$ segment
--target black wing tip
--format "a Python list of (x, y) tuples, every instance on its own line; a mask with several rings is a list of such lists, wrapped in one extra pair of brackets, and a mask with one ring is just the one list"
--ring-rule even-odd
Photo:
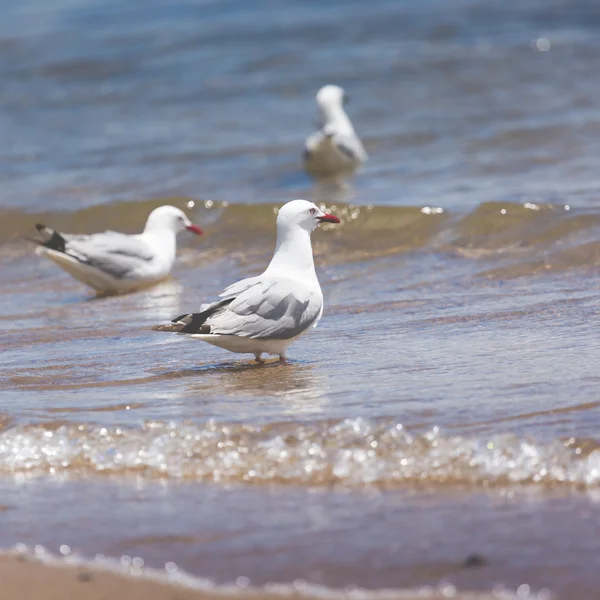
[(171, 320), (171, 323), (176, 323), (184, 321), (185, 318), (186, 320), (186, 317), (191, 317), (192, 315), (193, 314), (186, 313), (174, 318), (174, 319)]
[(211, 334), (210, 325), (203, 325), (206, 317), (203, 313), (196, 313), (194, 314), (184, 314), (177, 317), (168, 324), (154, 326), (150, 329), (156, 331), (190, 334)]
[(205, 311), (200, 313), (188, 314), (179, 316), (174, 321), (184, 326), (180, 329), (180, 333), (195, 334), (210, 334), (211, 330), (210, 326), (204, 324), (208, 316)]
[(46, 247), (61, 252), (65, 252), (66, 241), (61, 234), (43, 224), (39, 223), (34, 226), (43, 239), (36, 242)]
[(160, 331), (166, 331), (189, 334), (212, 334), (211, 326), (204, 323), (207, 319), (221, 308), (230, 304), (235, 298), (227, 298), (211, 305), (204, 311), (197, 313), (193, 313), (183, 314), (173, 319), (169, 325), (160, 325), (152, 327), (153, 330)]

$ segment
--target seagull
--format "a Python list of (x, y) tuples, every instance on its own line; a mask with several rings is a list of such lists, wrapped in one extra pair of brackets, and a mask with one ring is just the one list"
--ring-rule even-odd
[(279, 210), (277, 218), (277, 239), (274, 255), (266, 270), (260, 275), (242, 280), (227, 287), (220, 295), (218, 301), (202, 305), (199, 312), (176, 317), (170, 324), (154, 326), (153, 330), (184, 334), (236, 353), (252, 353), (257, 362), (262, 362), (261, 354), (278, 355), (281, 362), (286, 362), (286, 350), (293, 341), (312, 326), (316, 326), (323, 312), (323, 296), (315, 270), (311, 242), (311, 232), (321, 223), (340, 223), (336, 216), (324, 212), (312, 202), (299, 199), (288, 202)]
[(305, 144), (304, 157), (304, 166), (309, 175), (318, 180), (339, 180), (346, 176), (350, 175), (363, 163), (367, 160), (367, 155), (360, 140), (356, 134), (349, 118), (344, 110), (343, 105), (347, 98), (345, 91), (340, 86), (326, 85), (319, 90), (316, 96), (320, 120), (321, 129), (308, 137)]
[(37, 224), (36, 228), (41, 239), (29, 238), (37, 244), (36, 253), (50, 259), (76, 279), (93, 288), (99, 294), (103, 295), (127, 293), (153, 284), (167, 277), (175, 260), (176, 250), (176, 235), (185, 228), (201, 236), (202, 230), (191, 222), (182, 210), (172, 206), (167, 205), (154, 209), (148, 217), (143, 233), (134, 235), (129, 235), (112, 231), (88, 235), (62, 234), (42, 224)]

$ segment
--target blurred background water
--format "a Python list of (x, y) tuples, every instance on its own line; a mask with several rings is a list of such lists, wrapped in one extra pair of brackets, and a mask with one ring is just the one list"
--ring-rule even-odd
[[(323, 585), (410, 588), (449, 580), (463, 589), (491, 589), (494, 584), (548, 588), (566, 598), (595, 598), (600, 581), (592, 560), (600, 549), (597, 529), (600, 470), (597, 309), (599, 296), (600, 12), (596, 0), (453, 1), (221, 1), (3, 0), (0, 27), (0, 249), (2, 328), (0, 467), (5, 510), (0, 512), (0, 544), (42, 543), (54, 549), (64, 542), (88, 555), (137, 553), (155, 566), (173, 560), (193, 573), (227, 582), (246, 575), (254, 583), (304, 578)], [(289, 366), (256, 368), (243, 357), (149, 331), (149, 326), (195, 308), (236, 278), (261, 270), (273, 249), (274, 207), (297, 196), (324, 200), (343, 220), (342, 226), (315, 232), (315, 252), (326, 303), (324, 321), (291, 348)], [(140, 230), (150, 209), (166, 201), (185, 208), (207, 232), (202, 241), (184, 236), (172, 280), (139, 294), (97, 300), (21, 240), (40, 221), (65, 231)], [(325, 83), (341, 84), (350, 94), (349, 114), (371, 157), (348, 191), (324, 197), (300, 169), (303, 140), (315, 127), (314, 93)], [(483, 552), (486, 565), (465, 570), (463, 559), (471, 552)]]
[(312, 96), (323, 83), (334, 82), (348, 89), (351, 100), (349, 111), (373, 158), (357, 181), (357, 196), (365, 203), (412, 205), (430, 201), (454, 207), (473, 206), (485, 200), (532, 194), (553, 199), (567, 194), (588, 203), (597, 189), (598, 124), (599, 16), (595, 1), (529, 0), (513, 5), (494, 0), (461, 0), (453, 3), (380, 0), (370, 4), (349, 0), (337, 2), (243, 1), (140, 2), (4, 0), (0, 45), (2, 161), (2, 205), (69, 209), (117, 200), (179, 195), (225, 198), (233, 202), (280, 201), (305, 192), (308, 183), (298, 170), (301, 145), (316, 117)]

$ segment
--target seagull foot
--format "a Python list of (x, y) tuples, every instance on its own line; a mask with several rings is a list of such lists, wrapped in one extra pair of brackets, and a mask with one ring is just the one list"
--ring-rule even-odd
[(280, 355), (279, 358), (279, 363), (282, 364), (287, 364), (287, 359), (285, 355)]
[(255, 354), (255, 360), (257, 363), (264, 364), (265, 361), (261, 358), (261, 354), (263, 353), (257, 353), (259, 354)]

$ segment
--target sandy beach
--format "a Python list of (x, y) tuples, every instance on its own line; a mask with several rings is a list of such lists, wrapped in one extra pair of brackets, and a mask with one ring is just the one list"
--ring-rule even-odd
[[(247, 598), (251, 600), (288, 600), (318, 598), (318, 594), (283, 591), (279, 593), (248, 589), (228, 591), (224, 589), (214, 592), (191, 589), (181, 585), (165, 583), (142, 576), (134, 577), (88, 566), (44, 564), (23, 555), (0, 555), (0, 577), (3, 600), (193, 600), (223, 600), (229, 598)], [(347, 593), (328, 590), (327, 596), (339, 600), (346, 598), (380, 598), (384, 600), (440, 600), (450, 597), (460, 600), (508, 600), (517, 596), (509, 592), (497, 591), (491, 594), (483, 593), (457, 592), (452, 586), (443, 589), (372, 592), (356, 590)], [(526, 596), (533, 599), (538, 596)]]
[(45, 600), (106, 600), (110, 599), (135, 600), (208, 600), (209, 594), (148, 580), (139, 579), (78, 566), (66, 566), (60, 567), (44, 565), (27, 559), (25, 557), (3, 556), (0, 560), (0, 580), (2, 584), (2, 599), (7, 600), (31, 600), (43, 598)]

